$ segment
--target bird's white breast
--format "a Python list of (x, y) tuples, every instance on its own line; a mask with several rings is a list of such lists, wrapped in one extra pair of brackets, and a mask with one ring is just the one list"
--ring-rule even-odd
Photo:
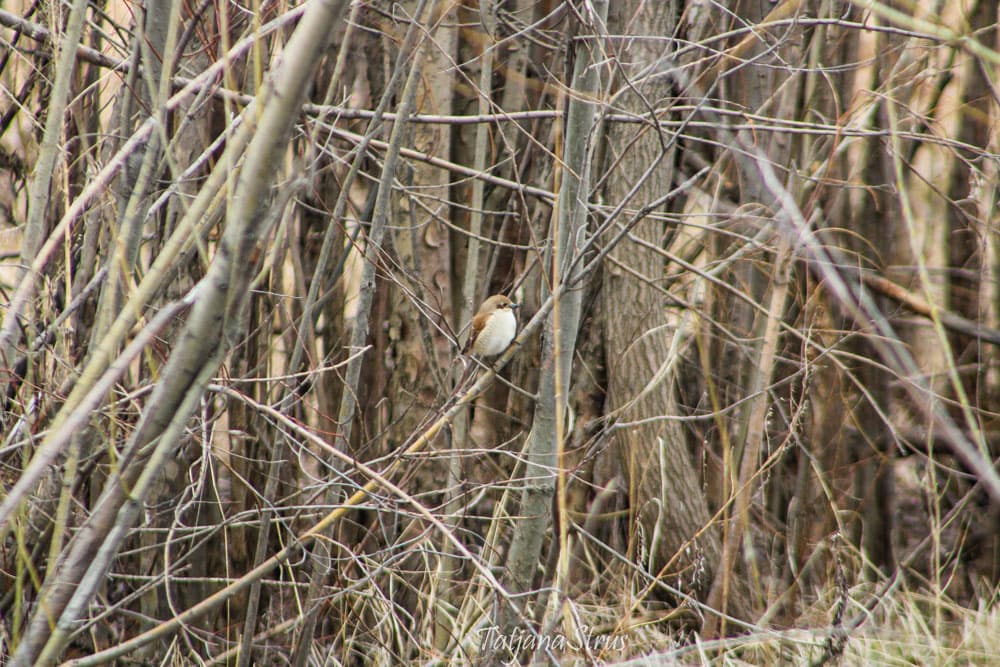
[(499, 309), (489, 318), (484, 328), (479, 333), (473, 345), (473, 353), (483, 356), (494, 356), (499, 354), (507, 348), (515, 336), (517, 323), (513, 311), (509, 309)]

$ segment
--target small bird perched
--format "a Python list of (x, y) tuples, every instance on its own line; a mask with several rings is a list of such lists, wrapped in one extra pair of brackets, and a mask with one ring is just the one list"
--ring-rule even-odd
[(518, 308), (519, 304), (513, 302), (507, 296), (498, 294), (491, 296), (483, 302), (472, 321), (472, 329), (462, 354), (472, 353), (482, 357), (491, 357), (501, 354), (511, 343), (516, 335), (517, 327), (517, 322), (514, 310)]

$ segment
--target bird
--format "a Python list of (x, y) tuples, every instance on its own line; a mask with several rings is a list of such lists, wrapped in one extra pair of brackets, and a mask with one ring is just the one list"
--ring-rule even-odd
[(483, 357), (492, 357), (500, 354), (507, 349), (515, 337), (517, 329), (517, 320), (514, 312), (520, 305), (503, 294), (489, 296), (482, 304), (472, 321), (472, 329), (463, 351), (463, 355), (471, 353)]

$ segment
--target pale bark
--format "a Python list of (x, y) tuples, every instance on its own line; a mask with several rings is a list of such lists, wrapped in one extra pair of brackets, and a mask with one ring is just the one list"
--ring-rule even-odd
[[(525, 447), (527, 464), (521, 493), (519, 516), (509, 550), (503, 584), (512, 592), (532, 591), (546, 530), (552, 523), (550, 514), (557, 483), (564, 432), (563, 424), (580, 317), (582, 289), (578, 286), (559, 295), (543, 334), (540, 380), (532, 424)], [(582, 26), (581, 35), (587, 37), (577, 42), (571, 90), (575, 93), (567, 108), (565, 145), (562, 159), (565, 164), (556, 212), (552, 221), (552, 286), (556, 288), (571, 276), (566, 274), (577, 257), (586, 232), (591, 153), (597, 106), (603, 88), (597, 64), (602, 61), (602, 41), (608, 9), (607, 2), (594, 2), (593, 7), (593, 24)], [(515, 605), (500, 604), (497, 626), (506, 629), (514, 628), (523, 621), (527, 607), (522, 599)]]
[[(248, 148), (246, 165), (238, 181), (221, 245), (205, 279), (200, 284), (192, 313), (152, 395), (142, 419), (123, 454), (122, 476), (110, 478), (99, 504), (59, 564), (61, 571), (44, 593), (29, 628), (15, 654), (13, 665), (31, 665), (44, 650), (51, 658), (59, 655), (69, 633), (91, 598), (136, 517), (142, 499), (167, 454), (172, 451), (207, 382), (220, 363), (228, 341), (236, 341), (248, 296), (248, 284), (256, 264), (250, 256), (265, 238), (266, 201), (274, 176), (271, 166), (285, 149), (285, 141), (301, 104), (316, 55), (329, 39), (329, 27), (337, 13), (332, 3), (318, 2), (311, 4), (306, 17), (292, 37), (271, 88), (261, 93), (264, 101), (260, 129)], [(51, 633), (50, 618), (59, 618), (56, 633)], [(147, 452), (147, 446), (156, 440), (155, 451)]]
[[(449, 200), (451, 175), (445, 170), (426, 164), (411, 164), (394, 176), (406, 189), (394, 191), (389, 201), (391, 208), (387, 247), (394, 251), (392, 280), (402, 288), (390, 291), (387, 314), (388, 348), (385, 352), (392, 357), (393, 371), (387, 383), (389, 434), (386, 444), (390, 450), (409, 439), (443, 401), (448, 393), (450, 363), (454, 352), (452, 344), (439, 330), (452, 322), (453, 291), (460, 288), (451, 284), (451, 251), (448, 228), (443, 222), (453, 219)], [(451, 114), (456, 78), (454, 67), (457, 57), (458, 30), (450, 26), (459, 20), (459, 14), (445, 2), (431, 6), (427, 23), (435, 27), (430, 39), (424, 41), (414, 60), (419, 61), (422, 74), (415, 93), (413, 113)], [(407, 128), (407, 145), (430, 154), (447, 154), (452, 142), (452, 125), (411, 124)], [(428, 462), (418, 471), (417, 487), (420, 492), (447, 489), (447, 467)], [(392, 266), (383, 260), (385, 268)]]
[[(400, 151), (407, 128), (406, 121), (414, 106), (422, 64), (419, 58), (414, 57), (402, 95), (403, 103), (394, 124), (380, 178), (371, 226), (367, 234), (358, 299), (350, 341), (350, 350), (360, 350), (365, 346), (371, 324), (370, 319), (376, 288), (376, 271), (381, 263), (382, 244), (389, 218), (400, 155)], [(345, 372), (344, 389), (338, 414), (339, 431), (335, 446), (347, 452), (357, 407), (358, 386), (363, 359), (359, 356), (351, 359)], [(416, 16), (421, 17), (427, 3), (423, 1), (418, 4)], [(431, 14), (437, 2), (431, 1)], [(403, 68), (397, 67), (395, 71), (400, 72)]]
[[(68, 106), (77, 49), (80, 42), (88, 4), (85, 0), (77, 0), (72, 4), (63, 38), (56, 43), (59, 55), (55, 65), (55, 74), (48, 107), (42, 144), (29, 186), (30, 199), (21, 252), (21, 261), (17, 275), (18, 282), (22, 279), (39, 251), (46, 232), (46, 213), (51, 194), (50, 187), (55, 174), (59, 154), (63, 144), (64, 115)], [(3, 329), (4, 334), (3, 343), (0, 347), (0, 358), (10, 365), (13, 359), (7, 346), (13, 344), (14, 319), (9, 313), (5, 317)], [(57, 21), (62, 18), (56, 7), (54, 16)]]

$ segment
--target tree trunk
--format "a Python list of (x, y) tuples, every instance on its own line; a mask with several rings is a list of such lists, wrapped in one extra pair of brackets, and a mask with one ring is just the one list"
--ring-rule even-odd
[[(601, 302), (608, 375), (607, 410), (620, 422), (643, 422), (637, 425), (617, 428), (614, 445), (605, 456), (620, 462), (629, 484), (630, 513), (636, 521), (629, 531), (635, 541), (629, 552), (641, 554), (648, 571), (698, 597), (706, 592), (718, 564), (720, 535), (712, 525), (698, 472), (692, 461), (682, 424), (669, 418), (680, 414), (675, 393), (677, 363), (690, 331), (691, 318), (670, 302), (670, 295), (659, 286), (662, 275), (672, 269), (657, 248), (663, 245), (680, 252), (695, 239), (685, 226), (664, 223), (659, 214), (671, 207), (662, 205), (634, 227), (630, 237), (611, 250), (602, 271)], [(674, 187), (676, 142), (672, 135), (645, 124), (631, 125), (617, 124), (609, 128), (606, 160), (612, 167), (603, 190), (607, 202), (628, 202), (629, 210), (644, 209)], [(670, 104), (670, 81), (649, 75), (663, 52), (657, 42), (650, 40), (623, 41), (621, 60), (628, 65), (619, 77), (616, 108), (639, 116)], [(611, 22), (612, 34), (667, 35), (675, 33), (679, 8), (676, 2), (632, 2), (617, 4)]]

